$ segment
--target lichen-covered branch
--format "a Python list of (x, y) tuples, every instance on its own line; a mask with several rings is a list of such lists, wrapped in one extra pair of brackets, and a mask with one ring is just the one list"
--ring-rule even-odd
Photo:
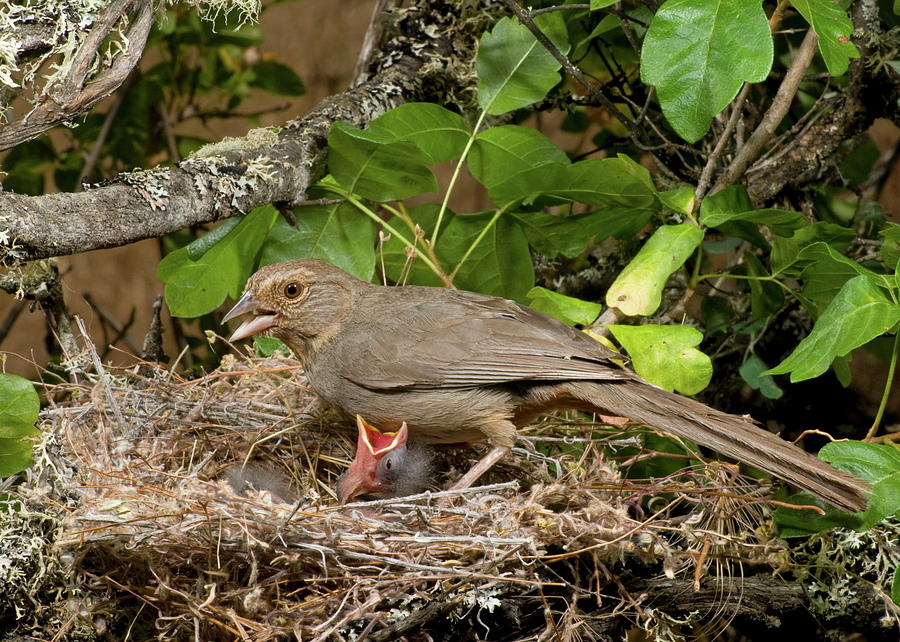
[(382, 53), (368, 81), (350, 90), (325, 99), (306, 117), (290, 122), (282, 130), (257, 129), (240, 138), (226, 140), (206, 147), (174, 167), (159, 167), (122, 174), (111, 183), (81, 192), (30, 196), (0, 192), (0, 263), (8, 265), (25, 261), (112, 247), (162, 235), (193, 225), (228, 218), (267, 203), (303, 201), (307, 188), (325, 175), (327, 134), (333, 122), (344, 121), (360, 127), (384, 112), (403, 103), (426, 98), (427, 86), (453, 83), (442, 77), (451, 40), (447, 30), (456, 22), (448, 12), (452, 4), (430, 0), (406, 10), (398, 24), (411, 33), (392, 38), (392, 51)]

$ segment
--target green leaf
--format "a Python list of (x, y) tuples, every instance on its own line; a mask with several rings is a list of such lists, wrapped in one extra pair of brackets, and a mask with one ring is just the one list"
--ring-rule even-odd
[(298, 96), (305, 93), (305, 88), (301, 80), (291, 67), (276, 61), (262, 61), (252, 67), (255, 77), (250, 81), (250, 85), (280, 96)]
[(234, 216), (226, 220), (202, 236), (194, 240), (185, 247), (188, 256), (191, 260), (195, 261), (201, 258), (203, 254), (223, 238), (244, 219), (240, 216)]
[(0, 479), (16, 474), (30, 467), (32, 463), (32, 455), (33, 445), (31, 441), (23, 438), (0, 438)]
[(818, 376), (827, 370), (835, 357), (843, 355), (892, 329), (900, 319), (900, 306), (889, 300), (877, 286), (867, 276), (857, 276), (846, 283), (823, 312), (810, 333), (782, 363), (765, 374), (784, 374), (791, 372), (791, 382), (800, 381)]
[(674, 211), (687, 215), (692, 214), (695, 197), (695, 192), (694, 188), (687, 186), (681, 186), (659, 193), (659, 199), (665, 206)]
[(818, 222), (811, 225), (797, 230), (791, 238), (776, 236), (770, 257), (773, 276), (788, 275), (799, 275), (799, 269), (793, 269), (794, 264), (797, 260), (801, 249), (813, 243), (821, 241), (827, 243), (839, 252), (847, 249), (856, 235), (853, 230), (827, 222)]
[(707, 0), (667, 0), (657, 12), (644, 39), (641, 57), (641, 76), (645, 83), (655, 86), (665, 116), (677, 133), (689, 142), (696, 142), (706, 133), (713, 118), (731, 102), (744, 82), (761, 82), (767, 77), (773, 61), (773, 39), (760, 0), (735, 0), (711, 2)]
[(435, 177), (428, 168), (431, 159), (413, 143), (404, 141), (390, 142), (383, 135), (357, 129), (343, 122), (337, 122), (331, 128), (328, 139), (328, 160), (329, 170), (336, 181), (347, 189), (366, 198), (379, 202), (402, 199), (426, 192), (437, 192), (438, 186)]
[(254, 210), (242, 218), (239, 223), (214, 245), (208, 249), (196, 260), (191, 259), (187, 248), (182, 248), (167, 255), (157, 266), (157, 278), (165, 284), (165, 302), (173, 316), (194, 317), (209, 313), (221, 305), (226, 297), (238, 298), (247, 279), (254, 269), (257, 255), (262, 243), (279, 213), (271, 206), (265, 206)]
[[(547, 94), (560, 80), (559, 70), (560, 64), (547, 49), (540, 44), (529, 30), (512, 17), (506, 17), (497, 22), (493, 30), (484, 34), (481, 38), (476, 56), (475, 67), (479, 78), (478, 91), (479, 106), (490, 115), (498, 115), (528, 106), (544, 98)], [(565, 55), (570, 49), (564, 19), (556, 12), (538, 15), (533, 22), (548, 38), (555, 47)]]
[[(513, 299), (522, 302), (526, 300), (528, 292), (534, 285), (534, 270), (526, 236), (516, 220), (511, 217), (501, 216), (479, 243), (455, 276), (454, 284), (460, 288)], [(458, 214), (451, 219), (439, 237), (436, 251), (444, 266), (455, 268), (476, 238), (492, 218), (493, 212), (482, 214)]]
[(831, 463), (837, 468), (867, 480), (872, 484), (872, 492), (868, 508), (862, 515), (862, 523), (860, 529), (870, 528), (886, 517), (900, 513), (900, 449), (891, 444), (875, 444), (858, 441), (842, 441), (827, 444), (819, 452), (820, 458)]
[(565, 153), (542, 133), (534, 129), (516, 125), (506, 125), (488, 129), (477, 135), (467, 159), (468, 168), (472, 176), (488, 189), (505, 182), (510, 176), (546, 163), (569, 164), (569, 160)]
[(398, 142), (407, 141), (413, 143), (428, 159), (429, 165), (453, 160), (461, 156), (471, 133), (461, 116), (438, 105), (430, 103), (408, 103), (390, 110), (370, 123), (367, 131), (383, 138), (385, 142)]
[(527, 293), (529, 306), (552, 316), (570, 325), (589, 325), (596, 320), (603, 308), (600, 304), (572, 297), (538, 286), (533, 288)]
[(668, 326), (648, 324), (640, 326), (612, 325), (608, 326), (615, 337), (626, 350), (631, 358), (635, 371), (646, 380), (671, 392), (676, 390), (683, 394), (690, 395), (698, 393), (706, 387), (711, 379), (713, 369), (709, 357), (695, 348), (703, 339), (703, 334), (695, 328), (688, 326)]
[(768, 226), (774, 234), (782, 236), (791, 236), (796, 230), (806, 226), (807, 222), (800, 212), (776, 209), (755, 209), (747, 194), (746, 189), (742, 186), (733, 186), (720, 191), (702, 201), (700, 211), (700, 222), (705, 225), (714, 228), (731, 221), (747, 221)]
[(876, 444), (853, 440), (831, 442), (822, 447), (818, 456), (825, 461), (833, 464), (840, 469), (874, 483), (900, 473), (900, 449), (893, 445), (885, 444)]
[(489, 189), (488, 195), (492, 202), (501, 206), (520, 200), (527, 204), (542, 196), (565, 202), (574, 201), (602, 207), (608, 212), (614, 211), (634, 215), (659, 212), (659, 202), (648, 171), (626, 156), (614, 158), (584, 160), (574, 164), (547, 163), (518, 173)]
[(838, 252), (826, 243), (817, 242), (803, 248), (798, 254), (795, 266), (801, 269), (800, 277), (804, 282), (803, 295), (816, 303), (817, 310), (824, 310), (847, 281), (856, 276), (865, 276), (875, 284), (880, 280), (880, 276)]
[(778, 535), (783, 538), (807, 537), (816, 533), (838, 528), (858, 529), (862, 521), (859, 515), (845, 512), (826, 504), (810, 495), (805, 493), (798, 493), (787, 498), (788, 504), (816, 506), (825, 510), (824, 516), (810, 509), (795, 509), (783, 507), (776, 509), (774, 516), (774, 521), (778, 528)]
[(591, 0), (590, 5), (590, 10), (593, 11), (610, 6), (614, 4), (620, 0)]
[(0, 438), (17, 438), (34, 434), (39, 410), (39, 399), (33, 384), (27, 379), (14, 375), (0, 373)]
[[(626, 472), (628, 479), (645, 480), (668, 477), (680, 472), (685, 473), (690, 467), (701, 463), (692, 457), (693, 453), (698, 451), (697, 447), (691, 441), (671, 438), (648, 432), (640, 435), (642, 447), (634, 447), (616, 448), (615, 453), (618, 458), (626, 457), (634, 462)], [(658, 452), (662, 456), (653, 456)]]
[(754, 390), (759, 390), (762, 395), (768, 399), (780, 399), (783, 395), (783, 391), (771, 376), (762, 374), (769, 367), (760, 358), (755, 355), (751, 355), (740, 368), (739, 373), (746, 383)]
[(276, 353), (289, 357), (292, 355), (286, 345), (276, 338), (259, 335), (254, 335), (253, 340), (255, 352), (262, 357), (269, 357)]
[(841, 385), (846, 389), (852, 382), (852, 372), (850, 367), (850, 363), (853, 355), (849, 354), (848, 355), (836, 357), (831, 366), (833, 372)]
[(28, 468), (31, 464), (32, 441), (28, 438), (39, 434), (36, 424), (40, 405), (38, 395), (33, 384), (28, 380), (15, 375), (0, 373), (0, 478), (10, 476)]
[(796, 8), (812, 27), (818, 36), (818, 47), (830, 74), (834, 76), (840, 76), (847, 71), (850, 59), (859, 57), (859, 52), (853, 43), (848, 40), (853, 31), (853, 24), (841, 5), (833, 0), (791, 0), (791, 4)]
[(900, 262), (900, 225), (888, 222), (886, 227), (878, 233), (884, 238), (880, 252), (882, 261), (887, 269), (898, 272), (898, 262)]
[[(747, 281), (751, 291), (751, 310), (753, 318), (761, 319), (769, 316), (781, 308), (784, 302), (784, 297), (781, 287), (772, 281), (751, 279)], [(768, 272), (757, 257), (750, 252), (745, 252), (743, 256), (748, 275), (756, 277), (770, 277)]]
[(318, 258), (329, 262), (361, 279), (368, 281), (373, 277), (375, 265), (375, 224), (351, 205), (346, 203), (339, 204), (304, 206), (295, 210), (297, 224), (294, 228), (282, 218), (278, 219), (267, 237), (260, 256), (260, 266), (296, 258)]
[(702, 241), (704, 232), (695, 226), (687, 224), (661, 226), (652, 236), (619, 275), (607, 292), (606, 304), (611, 307), (617, 307), (628, 316), (653, 314), (660, 305), (663, 287), (671, 274), (680, 267)]
[(532, 248), (544, 256), (551, 257), (561, 255), (567, 258), (574, 258), (584, 251), (591, 240), (601, 232), (601, 212), (579, 215), (554, 215), (541, 211), (520, 213), (510, 213), (521, 225)]
[[(892, 600), (896, 605), (900, 606), (900, 566), (895, 568), (894, 573), (893, 579), (891, 587), (891, 596)], [(895, 3), (895, 13), (897, 13), (897, 6)]]

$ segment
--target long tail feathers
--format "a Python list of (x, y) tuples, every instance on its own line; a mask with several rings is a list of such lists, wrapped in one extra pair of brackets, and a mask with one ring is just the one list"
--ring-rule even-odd
[(744, 463), (761, 469), (819, 497), (846, 511), (854, 512), (865, 510), (870, 489), (864, 481), (836, 469), (825, 462), (757, 426), (750, 419), (725, 413), (683, 396), (677, 395), (640, 381), (625, 381), (616, 384), (579, 382), (568, 385), (570, 393), (601, 410), (627, 417), (670, 432)]

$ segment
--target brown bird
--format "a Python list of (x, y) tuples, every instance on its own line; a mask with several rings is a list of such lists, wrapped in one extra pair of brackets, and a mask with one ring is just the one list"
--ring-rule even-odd
[(423, 444), (418, 442), (408, 443), (408, 429), (405, 421), (396, 433), (383, 433), (357, 415), (358, 436), (356, 457), (350, 467), (339, 480), (337, 489), (341, 504), (362, 496), (381, 497), (400, 497), (418, 492), (426, 488), (430, 467), (430, 459)]
[(385, 287), (364, 282), (323, 261), (299, 259), (263, 267), (249, 279), (243, 296), (225, 317), (225, 321), (255, 310), (256, 316), (244, 322), (230, 338), (236, 340), (262, 332), (281, 340), (301, 359), (310, 382), (324, 400), (351, 416), (359, 414), (384, 430), (399, 430), (406, 421), (410, 434), (423, 443), (454, 443), (487, 439), (494, 448), (453, 486), (464, 489), (512, 449), (519, 427), (551, 409), (569, 408), (627, 417), (688, 439), (788, 481), (847, 511), (864, 510), (869, 490), (865, 482), (844, 473), (755, 425), (751, 419), (721, 412), (696, 401), (660, 389), (615, 362), (622, 357), (589, 336), (549, 316), (509, 300), (466, 291), (418, 286)]

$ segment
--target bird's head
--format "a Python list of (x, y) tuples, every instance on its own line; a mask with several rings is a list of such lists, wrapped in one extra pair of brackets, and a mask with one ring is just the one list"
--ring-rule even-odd
[(296, 259), (266, 266), (260, 269), (248, 280), (242, 297), (224, 317), (223, 322), (254, 311), (256, 315), (243, 322), (229, 338), (234, 341), (262, 333), (280, 339), (293, 348), (298, 347), (305, 341), (316, 336), (352, 309), (354, 291), (365, 283), (328, 263), (313, 259)]
[(397, 432), (381, 432), (357, 415), (358, 438), (356, 456), (351, 465), (338, 482), (338, 495), (341, 503), (347, 503), (363, 496), (382, 497), (401, 496), (422, 490), (426, 484), (429, 462), (423, 447), (419, 446), (407, 447), (408, 429), (405, 421)]

